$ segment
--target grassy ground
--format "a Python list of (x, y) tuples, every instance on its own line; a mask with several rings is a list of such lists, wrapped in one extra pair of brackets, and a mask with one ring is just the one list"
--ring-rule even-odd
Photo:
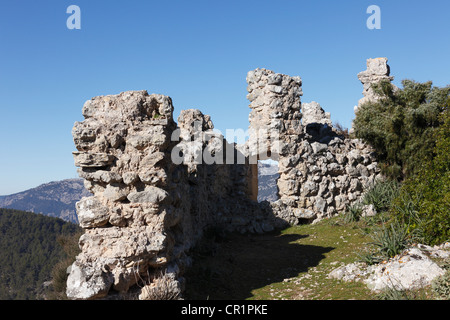
[(261, 235), (251, 235), (230, 234), (223, 237), (207, 237), (195, 251), (193, 265), (186, 274), (187, 285), (186, 298), (191, 299), (301, 299), (374, 299), (375, 295), (360, 282), (349, 283), (326, 278), (329, 272), (340, 265), (356, 261), (370, 239), (358, 223), (342, 224), (337, 217), (317, 224), (296, 226), (278, 232)]
[[(363, 219), (358, 222), (345, 223), (342, 218), (338, 217), (310, 225), (294, 226), (281, 231), (261, 235), (249, 234), (229, 234), (220, 236), (220, 232), (210, 232), (192, 254), (194, 261), (185, 276), (187, 281), (185, 298), (191, 300), (221, 300), (228, 299), (245, 300), (270, 300), (274, 299), (303, 300), (371, 300), (380, 299), (380, 295), (373, 293), (361, 282), (346, 282), (327, 278), (330, 271), (342, 265), (357, 261), (372, 240), (368, 234), (373, 227), (380, 225), (381, 221), (375, 218)], [(409, 293), (405, 296), (389, 296), (390, 299), (430, 299), (430, 289)]]

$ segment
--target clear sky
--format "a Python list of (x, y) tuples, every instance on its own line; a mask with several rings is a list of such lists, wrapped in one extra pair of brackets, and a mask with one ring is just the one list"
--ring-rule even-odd
[[(349, 127), (354, 116), (353, 108), (362, 96), (362, 86), (356, 74), (366, 69), (366, 58), (388, 57), (395, 85), (407, 78), (422, 82), (432, 80), (436, 86), (450, 85), (450, 0), (369, 0), (268, 1), (264, 0), (155, 1), (71, 0), (0, 0), (0, 22), (0, 194), (11, 194), (51, 181), (77, 177), (71, 152), (75, 150), (71, 134), (74, 121), (82, 121), (81, 108), (86, 100), (99, 95), (116, 94), (129, 90), (145, 90), (170, 96), (173, 100), (176, 119), (181, 109), (196, 108), (210, 115), (216, 128), (223, 132), (227, 129), (247, 129), (249, 112), (245, 79), (248, 71), (260, 67), (303, 78), (303, 102), (318, 101), (333, 120)], [(67, 7), (73, 4), (81, 8), (81, 30), (71, 30), (66, 27)], [(381, 10), (381, 29), (369, 30), (365, 23), (370, 16), (366, 11), (370, 5), (378, 5)]]

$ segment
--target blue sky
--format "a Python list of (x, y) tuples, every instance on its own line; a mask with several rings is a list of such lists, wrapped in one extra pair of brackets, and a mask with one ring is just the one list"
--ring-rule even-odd
[[(362, 86), (356, 74), (366, 69), (366, 58), (387, 57), (397, 85), (405, 78), (421, 81), (432, 80), (436, 86), (450, 85), (450, 2), (445, 0), (418, 1), (414, 0), (282, 1), (194, 1), (122, 1), (46, 0), (41, 1), (1, 0), (0, 21), (0, 133), (1, 139), (0, 172), (0, 194), (12, 194), (50, 181), (77, 177), (71, 153), (75, 149), (70, 132), (75, 121), (82, 121), (81, 109), (85, 101), (97, 95), (116, 94), (129, 90), (145, 90), (170, 96), (173, 100), (176, 118), (182, 109), (198, 108), (211, 116), (216, 128), (223, 132), (227, 129), (247, 128), (249, 112), (245, 80), (247, 71), (262, 67), (293, 76), (299, 75), (303, 80), (303, 102), (317, 101), (337, 121), (348, 127), (353, 119), (353, 108), (362, 96)], [(81, 8), (81, 30), (70, 30), (66, 27), (67, 7), (73, 4)], [(381, 30), (369, 30), (366, 26), (368, 5), (379, 5), (381, 12)]]

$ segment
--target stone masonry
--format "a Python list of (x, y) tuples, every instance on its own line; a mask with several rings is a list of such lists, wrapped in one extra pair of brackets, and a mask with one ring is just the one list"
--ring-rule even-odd
[[(173, 104), (169, 97), (144, 91), (131, 91), (113, 95), (96, 97), (86, 102), (82, 110), (85, 121), (75, 123), (72, 132), (77, 151), (73, 153), (78, 172), (92, 196), (81, 199), (76, 206), (80, 226), (85, 230), (79, 241), (81, 252), (71, 267), (67, 283), (67, 296), (71, 299), (113, 299), (117, 298), (164, 299), (181, 298), (185, 282), (183, 274), (190, 263), (189, 252), (209, 227), (229, 231), (262, 233), (291, 224), (317, 221), (338, 214), (360, 198), (365, 187), (373, 183), (380, 173), (371, 149), (358, 140), (346, 138), (332, 126), (330, 116), (315, 102), (301, 104), (301, 79), (258, 68), (247, 74), (250, 109), (249, 140), (243, 145), (231, 144), (220, 134), (215, 131), (210, 117), (195, 109), (183, 110), (176, 123), (173, 118)], [(257, 203), (257, 160), (272, 159), (278, 161), (280, 177), (277, 182), (279, 201)], [(389, 70), (385, 60), (377, 60), (376, 69)], [(372, 81), (372, 76), (362, 75), (360, 81)], [(371, 72), (373, 63), (368, 64), (367, 74)]]
[[(177, 124), (172, 119), (173, 108), (171, 98), (161, 95), (149, 95), (146, 91), (123, 92), (119, 95), (96, 97), (86, 102), (83, 108), (84, 122), (76, 122), (72, 131), (77, 151), (73, 153), (79, 175), (84, 178), (86, 187), (94, 196), (84, 198), (76, 204), (80, 226), (86, 230), (78, 242), (82, 251), (72, 265), (67, 284), (67, 297), (74, 299), (114, 298), (125, 294), (137, 296), (142, 299), (151, 298), (155, 286), (163, 281), (173, 297), (178, 297), (183, 290), (183, 270), (189, 263), (188, 252), (207, 228), (220, 226), (225, 230), (243, 232), (263, 232), (273, 230), (277, 220), (249, 197), (249, 164), (227, 164), (219, 159), (226, 156), (221, 150), (231, 150), (232, 156), (238, 156), (238, 150), (212, 131), (213, 125), (209, 117), (194, 109), (182, 111)], [(199, 154), (217, 158), (210, 165)]]
[(260, 160), (269, 158), (278, 161), (280, 178), (277, 183), (279, 196), (279, 200), (271, 204), (274, 214), (291, 224), (295, 224), (301, 221), (314, 221), (333, 216), (361, 197), (365, 186), (372, 184), (379, 172), (372, 150), (356, 139), (348, 139), (338, 133), (332, 126), (329, 114), (325, 113), (317, 102), (300, 104), (302, 82), (300, 78), (275, 73), (265, 69), (257, 69), (248, 73), (247, 79), (250, 104), (250, 133), (248, 143), (249, 158), (256, 157)]
[[(390, 68), (387, 63), (388, 59), (386, 58), (377, 58), (373, 59), (367, 59), (367, 70), (363, 71), (358, 74), (358, 78), (361, 82), (363, 86), (363, 97), (358, 101), (358, 105), (353, 108), (356, 115), (359, 107), (363, 104), (370, 101), (374, 101), (378, 99), (378, 96), (374, 92), (372, 88), (372, 84), (377, 83), (381, 81), (387, 81), (391, 82), (394, 80), (394, 76), (390, 76)], [(396, 86), (393, 84), (394, 90), (396, 90)], [(352, 127), (351, 131), (354, 129)]]

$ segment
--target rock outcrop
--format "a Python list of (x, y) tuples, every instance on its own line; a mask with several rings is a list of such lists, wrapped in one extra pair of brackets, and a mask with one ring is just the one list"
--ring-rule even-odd
[(433, 280), (437, 277), (442, 276), (445, 272), (432, 258), (448, 259), (450, 256), (450, 243), (445, 243), (440, 246), (431, 247), (419, 244), (414, 247), (408, 248), (402, 253), (382, 263), (368, 266), (361, 262), (353, 263), (336, 268), (330, 272), (329, 277), (344, 281), (360, 281), (366, 284), (368, 288), (374, 291), (381, 291), (389, 288), (397, 290), (408, 290), (421, 288), (430, 285)]
[(66, 221), (78, 224), (78, 220), (75, 208), (75, 204), (83, 197), (90, 194), (84, 187), (82, 179), (65, 179), (67, 180), (54, 181), (40, 185), (34, 188), (10, 195), (0, 196), (0, 208), (6, 208), (39, 213), (49, 216), (60, 218)]
[[(211, 118), (196, 109), (182, 110), (176, 124), (173, 118), (173, 104), (169, 97), (144, 91), (130, 91), (115, 95), (96, 97), (86, 102), (82, 110), (85, 121), (75, 123), (72, 132), (77, 151), (73, 152), (74, 160), (85, 186), (94, 196), (82, 198), (77, 204), (78, 221), (86, 231), (79, 241), (81, 251), (71, 268), (67, 283), (67, 296), (72, 299), (91, 299), (135, 296), (144, 299), (176, 298), (181, 296), (184, 284), (183, 273), (190, 263), (189, 252), (208, 228), (219, 228), (230, 231), (262, 233), (291, 224), (315, 221), (338, 214), (361, 196), (365, 186), (374, 182), (379, 172), (372, 150), (360, 142), (340, 135), (332, 126), (330, 116), (315, 102), (302, 105), (300, 99), (302, 93), (300, 77), (292, 77), (264, 69), (257, 69), (247, 74), (250, 109), (249, 139), (243, 146), (228, 142), (220, 133), (215, 132)], [(258, 160), (278, 160), (278, 200), (270, 203), (266, 201), (258, 202)]]

